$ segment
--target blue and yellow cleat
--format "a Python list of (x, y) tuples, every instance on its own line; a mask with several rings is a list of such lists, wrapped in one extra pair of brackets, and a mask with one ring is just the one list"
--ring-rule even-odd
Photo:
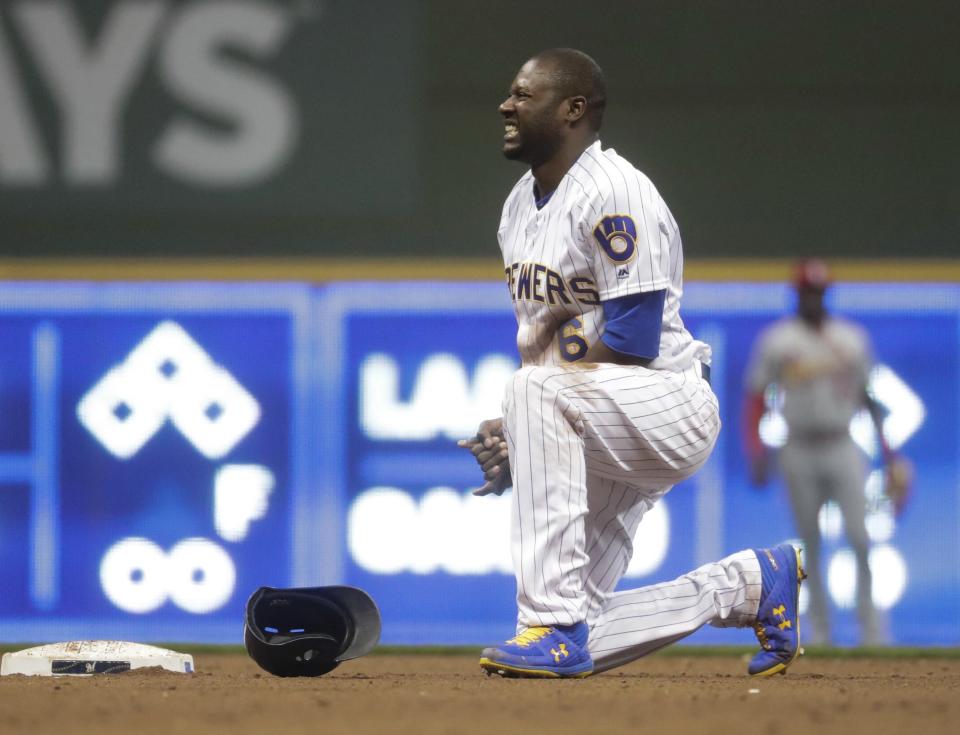
[(531, 627), (498, 647), (485, 648), (482, 652), (479, 665), (490, 675), (495, 674), (505, 677), (551, 678), (582, 678), (590, 675), (593, 670), (593, 662), (586, 648), (588, 637), (588, 626), (582, 622), (569, 626)]
[(784, 673), (800, 653), (799, 592), (801, 582), (806, 576), (802, 566), (799, 550), (788, 543), (775, 548), (755, 550), (760, 563), (762, 582), (761, 597), (754, 629), (762, 648), (751, 660), (748, 667), (749, 674), (758, 677)]

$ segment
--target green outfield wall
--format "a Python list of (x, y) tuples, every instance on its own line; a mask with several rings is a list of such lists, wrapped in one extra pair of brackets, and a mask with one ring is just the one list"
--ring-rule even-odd
[(698, 1), (486, 2), (302, 0), (18, 0), (0, 4), (0, 256), (7, 259), (61, 257), (86, 259), (141, 258), (410, 258), (483, 258), (496, 251), (495, 232), (501, 201), (522, 170), (499, 155), (501, 128), (496, 110), (517, 67), (534, 51), (559, 44), (580, 47), (595, 56), (608, 74), (610, 104), (603, 139), (651, 176), (675, 212), (689, 258), (790, 257), (808, 253), (847, 258), (952, 258), (960, 253), (960, 4), (940, 2), (716, 2)]

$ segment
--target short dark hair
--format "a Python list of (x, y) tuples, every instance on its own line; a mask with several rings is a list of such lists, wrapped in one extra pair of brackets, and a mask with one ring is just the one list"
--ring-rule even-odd
[(584, 52), (570, 48), (552, 48), (540, 52), (533, 57), (537, 62), (546, 62), (552, 66), (551, 75), (557, 86), (558, 93), (564, 98), (576, 96), (586, 97), (588, 108), (586, 115), (591, 128), (596, 132), (600, 129), (606, 104), (606, 84), (604, 75), (600, 67), (594, 59)]

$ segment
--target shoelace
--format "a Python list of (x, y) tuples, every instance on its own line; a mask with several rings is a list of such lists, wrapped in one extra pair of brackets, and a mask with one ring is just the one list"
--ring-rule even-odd
[(769, 641), (766, 632), (762, 623), (758, 621), (754, 623), (754, 632), (763, 649), (769, 651), (773, 648)]
[(509, 644), (514, 644), (525, 647), (540, 640), (545, 637), (551, 632), (552, 628), (548, 627), (532, 627), (527, 629), (513, 638), (506, 642)]

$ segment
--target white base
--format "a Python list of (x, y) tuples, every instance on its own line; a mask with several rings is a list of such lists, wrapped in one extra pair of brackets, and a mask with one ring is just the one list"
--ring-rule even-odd
[(18, 674), (33, 676), (90, 676), (101, 673), (113, 673), (145, 667), (159, 667), (176, 673), (192, 673), (194, 669), (192, 656), (153, 646), (123, 641), (97, 641), (75, 641), (43, 645), (12, 653), (4, 654), (0, 663), (0, 675)]

